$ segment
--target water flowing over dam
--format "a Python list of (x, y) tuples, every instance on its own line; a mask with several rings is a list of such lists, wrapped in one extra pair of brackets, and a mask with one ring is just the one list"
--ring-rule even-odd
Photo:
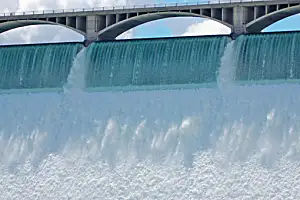
[(216, 81), (216, 72), (218, 68), (220, 60), (226, 45), (229, 41), (229, 37), (186, 37), (188, 38), (145, 40), (136, 40), (124, 42), (113, 42), (95, 43), (90, 46), (87, 51), (88, 63), (88, 77), (87, 86), (91, 87), (141, 85), (160, 85), (183, 84), (214, 82)]
[(61, 87), (65, 83), (74, 59), (76, 55), (79, 51), (82, 45), (79, 43), (70, 43), (68, 44), (46, 44), (42, 45), (6, 46), (0, 48), (0, 71), (1, 75), (0, 80), (0, 88), (5, 89), (41, 88)]
[(245, 35), (232, 42), (228, 36), (141, 40), (95, 43), (85, 49), (78, 43), (0, 47), (1, 92), (0, 99), (0, 199), (183, 199), (298, 199), (300, 195), (300, 140), (300, 129), (299, 88), (299, 33)]
[(235, 45), (237, 50), (235, 53), (235, 60), (236, 72), (236, 76), (238, 80), (244, 80), (248, 81), (253, 80), (285, 80), (300, 79), (300, 69), (299, 65), (300, 61), (300, 45), (298, 42), (300, 38), (300, 34), (297, 32), (287, 33), (270, 34), (264, 35), (265, 34), (249, 35), (242, 36), (237, 39)]

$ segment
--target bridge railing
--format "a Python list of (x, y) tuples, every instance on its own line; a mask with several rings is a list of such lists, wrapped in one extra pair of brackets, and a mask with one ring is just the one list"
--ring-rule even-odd
[[(110, 11), (119, 10), (125, 10), (136, 9), (145, 8), (149, 8), (176, 7), (189, 6), (198, 5), (202, 5), (223, 4), (239, 3), (254, 2), (258, 2), (281, 1), (282, 3), (282, 0), (212, 0), (210, 1), (189, 2), (179, 3), (150, 4), (138, 5), (114, 6), (106, 7), (85, 8), (69, 9), (67, 9), (47, 10), (25, 11), (1, 13), (0, 12), (0, 17), (9, 16), (17, 16), (47, 14), (69, 13), (82, 12)], [(300, 0), (285, 0), (284, 2), (288, 3), (291, 2), (299, 2), (300, 4)]]

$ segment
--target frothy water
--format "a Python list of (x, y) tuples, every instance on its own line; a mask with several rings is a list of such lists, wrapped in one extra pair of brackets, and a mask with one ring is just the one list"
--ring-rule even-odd
[(225, 90), (229, 88), (234, 84), (235, 79), (236, 63), (233, 61), (235, 61), (234, 52), (235, 51), (234, 46), (235, 41), (231, 41), (231, 42), (227, 44), (225, 49), (224, 54), (221, 59), (221, 65), (219, 69), (217, 79), (218, 87), (222, 89), (223, 90)]
[(72, 110), (62, 109), (63, 96), (59, 94), (13, 94), (0, 97), (2, 113), (0, 117), (1, 129), (1, 159), (0, 192), (3, 199), (209, 199), (283, 199), (299, 197), (300, 178), (299, 167), (299, 112), (298, 105), (300, 95), (293, 92), (300, 89), (298, 85), (264, 86), (238, 87), (224, 98), (214, 89), (175, 91), (137, 92), (119, 93), (89, 93), (81, 96), (81, 105)]
[(77, 90), (82, 91), (86, 88), (86, 82), (85, 84), (86, 77), (86, 73), (87, 69), (86, 64), (86, 48), (83, 48), (77, 55), (70, 70), (70, 72), (67, 78), (67, 82), (64, 86), (64, 93), (72, 93), (76, 92), (73, 90)]

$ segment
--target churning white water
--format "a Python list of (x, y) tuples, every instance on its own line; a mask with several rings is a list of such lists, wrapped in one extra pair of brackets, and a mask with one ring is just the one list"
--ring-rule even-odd
[(224, 94), (217, 89), (190, 89), (184, 90), (88, 93), (82, 92), (72, 94), (70, 99), (67, 93), (8, 94), (0, 95), (0, 199), (106, 199), (149, 199), (168, 200), (203, 199), (207, 200), (228, 199), (298, 199), (300, 195), (300, 123), (299, 95), (300, 85), (292, 84), (280, 84), (282, 85), (250, 86), (234, 86)]
[(232, 86), (234, 85), (235, 75), (236, 66), (234, 54), (235, 49), (234, 47), (235, 41), (233, 40), (227, 44), (225, 49), (224, 54), (221, 59), (221, 64), (218, 73), (217, 80), (218, 86), (222, 91), (227, 90)]

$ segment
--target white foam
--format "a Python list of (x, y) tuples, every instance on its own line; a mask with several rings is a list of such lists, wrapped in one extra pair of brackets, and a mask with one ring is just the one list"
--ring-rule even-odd
[(70, 70), (70, 72), (67, 78), (67, 82), (64, 86), (64, 93), (68, 93), (67, 94), (76, 92), (81, 91), (86, 87), (85, 79), (86, 73), (86, 48), (83, 48), (77, 55)]
[(235, 56), (234, 52), (235, 50), (234, 46), (235, 42), (234, 40), (227, 44), (223, 55), (221, 59), (221, 62), (220, 67), (218, 73), (217, 82), (219, 87), (222, 91), (227, 90), (234, 85), (235, 77), (236, 66), (235, 61)]
[(284, 199), (299, 199), (300, 184), (299, 139), (300, 94), (296, 93), (300, 85), (290, 85), (238, 87), (236, 86), (224, 96), (216, 89), (143, 92), (80, 93), (79, 103), (68, 105), (63, 94), (52, 93), (0, 95), (0, 183), (1, 199), (147, 199)]

